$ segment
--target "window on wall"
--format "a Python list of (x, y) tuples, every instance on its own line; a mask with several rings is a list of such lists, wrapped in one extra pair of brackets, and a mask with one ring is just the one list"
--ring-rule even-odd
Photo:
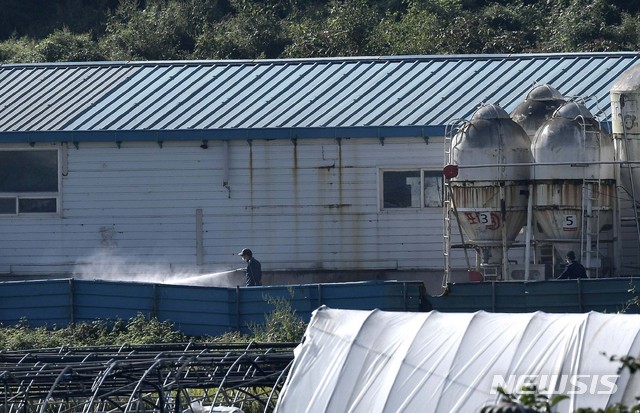
[(22, 215), (50, 213), (57, 213), (59, 202), (59, 178), (58, 155), (57, 150), (2, 150), (0, 154), (0, 215)]
[(382, 209), (410, 208), (439, 207), (443, 206), (443, 176), (441, 171), (416, 169), (414, 170), (382, 170)]

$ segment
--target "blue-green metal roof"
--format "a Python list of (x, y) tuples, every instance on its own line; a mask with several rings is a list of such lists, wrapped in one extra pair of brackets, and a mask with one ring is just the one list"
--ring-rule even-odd
[(610, 53), (422, 56), (233, 61), (101, 62), (95, 63), (17, 64), (0, 66), (0, 141), (172, 140), (177, 139), (250, 139), (337, 137), (441, 136), (447, 124), (457, 119), (467, 119), (481, 103), (498, 103), (509, 112), (522, 101), (535, 83), (549, 83), (564, 95), (588, 98), (587, 107), (605, 123), (610, 117), (609, 89), (620, 74), (640, 61), (640, 53)]

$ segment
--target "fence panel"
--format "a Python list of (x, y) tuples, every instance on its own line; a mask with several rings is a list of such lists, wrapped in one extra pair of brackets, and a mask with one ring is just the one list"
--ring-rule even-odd
[(372, 282), (357, 282), (351, 283), (329, 284), (323, 285), (322, 290), (322, 304), (332, 308), (363, 310), (382, 309), (386, 311), (419, 311), (421, 307), (422, 289), (422, 283), (414, 282), (396, 282), (374, 281)]
[(73, 320), (69, 320), (78, 323), (99, 320), (113, 320), (118, 319), (127, 320), (141, 314), (148, 318), (155, 315), (155, 309), (154, 284), (102, 281), (73, 280)]
[(496, 311), (495, 300), (495, 282), (485, 282), (483, 283), (468, 283), (452, 284), (443, 295), (427, 297), (433, 309), (443, 312), (473, 312), (481, 310), (490, 312)]
[(464, 283), (450, 285), (447, 294), (427, 298), (433, 309), (443, 312), (471, 312), (480, 310), (496, 312), (528, 312), (541, 311), (553, 313), (579, 313), (593, 311), (614, 313), (624, 310), (629, 313), (640, 313), (638, 305), (628, 305), (637, 293), (633, 292), (640, 289), (640, 282), (638, 278), (607, 278), (603, 279), (559, 280), (520, 282), (515, 281), (501, 282)]
[(629, 306), (631, 300), (640, 293), (640, 278), (618, 278), (616, 279), (600, 279), (590, 280), (586, 283), (581, 283), (581, 288), (583, 307), (586, 311), (610, 312), (609, 313), (624, 311), (628, 313), (638, 313), (640, 309), (637, 305), (633, 305)]
[(235, 302), (235, 294), (232, 289), (222, 288), (197, 288), (185, 286), (165, 285), (158, 285), (156, 292), (156, 317), (160, 320), (172, 323), (175, 329), (185, 334), (193, 336), (220, 335), (232, 330), (233, 318), (230, 312), (231, 303)]
[(70, 320), (72, 308), (69, 280), (54, 280), (46, 283), (31, 281), (18, 282), (14, 281), (1, 283), (0, 288), (0, 322), (5, 325), (15, 325), (26, 319), (31, 327), (50, 326), (65, 326)]
[(527, 306), (529, 312), (540, 311), (555, 313), (571, 313), (584, 312), (581, 308), (580, 285), (576, 280), (552, 280), (550, 281), (532, 282), (522, 283), (525, 285)]

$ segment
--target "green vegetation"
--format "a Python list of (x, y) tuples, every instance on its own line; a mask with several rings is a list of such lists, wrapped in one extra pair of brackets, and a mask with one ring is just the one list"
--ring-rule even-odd
[(522, 388), (520, 394), (512, 394), (505, 391), (506, 390), (498, 386), (497, 390), (502, 396), (503, 402), (520, 407), (525, 406), (529, 408), (528, 411), (534, 411), (538, 413), (549, 413), (553, 412), (553, 408), (560, 402), (568, 398), (566, 395), (557, 395), (550, 398), (540, 392), (535, 384), (525, 384)]
[(89, 323), (80, 323), (61, 328), (49, 328), (43, 327), (31, 328), (27, 326), (26, 320), (18, 325), (14, 326), (8, 326), (0, 328), (0, 348), (7, 350), (22, 350), (43, 348), (93, 346), (133, 344), (173, 343), (189, 341), (187, 337), (180, 333), (173, 330), (171, 323), (161, 322), (156, 319), (148, 319), (140, 314), (126, 322), (122, 320), (111, 322), (107, 320), (99, 320)]
[[(237, 332), (231, 332), (219, 337), (213, 339), (213, 341), (224, 342), (248, 342), (253, 341), (263, 343), (296, 343), (301, 341), (306, 330), (307, 325), (301, 318), (297, 316), (295, 311), (291, 306), (290, 301), (284, 298), (276, 298), (266, 295), (262, 298), (268, 303), (274, 306), (274, 310), (270, 313), (265, 315), (265, 323), (261, 324), (253, 323), (248, 326), (251, 332), (251, 336)], [(290, 294), (293, 296), (293, 290), (289, 290)]]
[[(513, 411), (525, 410), (530, 412), (541, 413), (553, 413), (556, 405), (569, 397), (564, 395), (555, 395), (550, 398), (540, 393), (540, 389), (534, 384), (526, 384), (522, 388), (520, 393), (516, 394), (509, 393), (500, 386), (496, 389), (502, 396), (502, 401), (513, 406)], [(630, 407), (623, 405), (618, 402), (603, 409), (579, 408), (573, 413), (640, 413), (640, 403)], [(628, 369), (630, 374), (636, 374), (640, 368), (640, 361), (634, 357), (630, 356), (610, 356), (609, 360), (613, 362), (619, 362), (618, 375), (624, 370)], [(492, 412), (492, 407), (488, 406), (481, 411), (483, 412)]]
[(120, 320), (99, 320), (89, 323), (79, 323), (62, 328), (52, 327), (29, 328), (26, 319), (14, 326), (0, 326), (0, 349), (8, 351), (64, 347), (103, 346), (110, 345), (121, 346), (127, 344), (131, 345), (177, 343), (194, 341), (232, 343), (254, 341), (264, 343), (287, 342), (300, 342), (307, 325), (296, 315), (288, 300), (267, 298), (267, 302), (274, 305), (274, 310), (265, 316), (265, 324), (254, 324), (250, 326), (251, 335), (232, 332), (219, 337), (189, 337), (175, 330), (172, 323), (160, 321), (154, 318), (150, 319), (141, 314), (126, 321)]
[(621, 0), (550, 0), (543, 2), (532, 0), (256, 0), (54, 0), (43, 2), (36, 0), (5, 0), (0, 15), (0, 62), (59, 62), (63, 61), (292, 58), (379, 55), (487, 53), (614, 51), (633, 51), (640, 48), (640, 3)]
[(250, 327), (253, 334), (252, 340), (263, 343), (286, 342), (300, 342), (306, 330), (307, 324), (297, 316), (290, 303), (287, 299), (279, 298), (265, 297), (266, 301), (274, 306), (274, 311), (265, 316), (265, 324), (252, 324)]

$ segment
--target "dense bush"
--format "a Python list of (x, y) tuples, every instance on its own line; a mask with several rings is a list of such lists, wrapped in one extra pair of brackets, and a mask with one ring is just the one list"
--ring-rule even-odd
[(528, 0), (506, 0), (498, 2), (482, 0), (99, 0), (92, 2), (77, 0), (50, 0), (37, 7), (36, 0), (8, 0), (0, 10), (0, 62), (131, 60), (296, 58), (370, 55), (490, 53), (606, 51), (636, 50), (640, 43), (640, 6), (621, 0), (550, 0), (543, 2)]
[(265, 315), (265, 324), (254, 324), (251, 327), (253, 341), (268, 343), (277, 342), (300, 342), (306, 330), (307, 324), (296, 315), (295, 311), (292, 309), (289, 301), (283, 298), (278, 298), (266, 297), (266, 301), (274, 306), (274, 310), (269, 314)]
[(156, 319), (148, 319), (140, 314), (126, 322), (122, 320), (111, 321), (107, 320), (99, 320), (89, 323), (80, 323), (61, 328), (55, 326), (31, 328), (27, 326), (26, 320), (16, 326), (1, 326), (0, 331), (0, 348), (7, 350), (21, 350), (41, 348), (68, 347), (134, 344), (172, 343), (189, 341), (187, 337), (181, 333), (174, 331), (171, 324), (166, 322), (161, 322)]
[[(276, 298), (265, 295), (264, 300), (275, 307), (270, 314), (265, 314), (265, 324), (252, 323), (248, 326), (251, 334), (245, 334), (238, 332), (230, 332), (222, 336), (208, 339), (209, 340), (220, 342), (248, 342), (253, 341), (263, 343), (296, 343), (301, 341), (306, 330), (307, 325), (296, 313), (292, 308), (289, 300), (282, 298)], [(290, 291), (293, 297), (293, 290)]]

